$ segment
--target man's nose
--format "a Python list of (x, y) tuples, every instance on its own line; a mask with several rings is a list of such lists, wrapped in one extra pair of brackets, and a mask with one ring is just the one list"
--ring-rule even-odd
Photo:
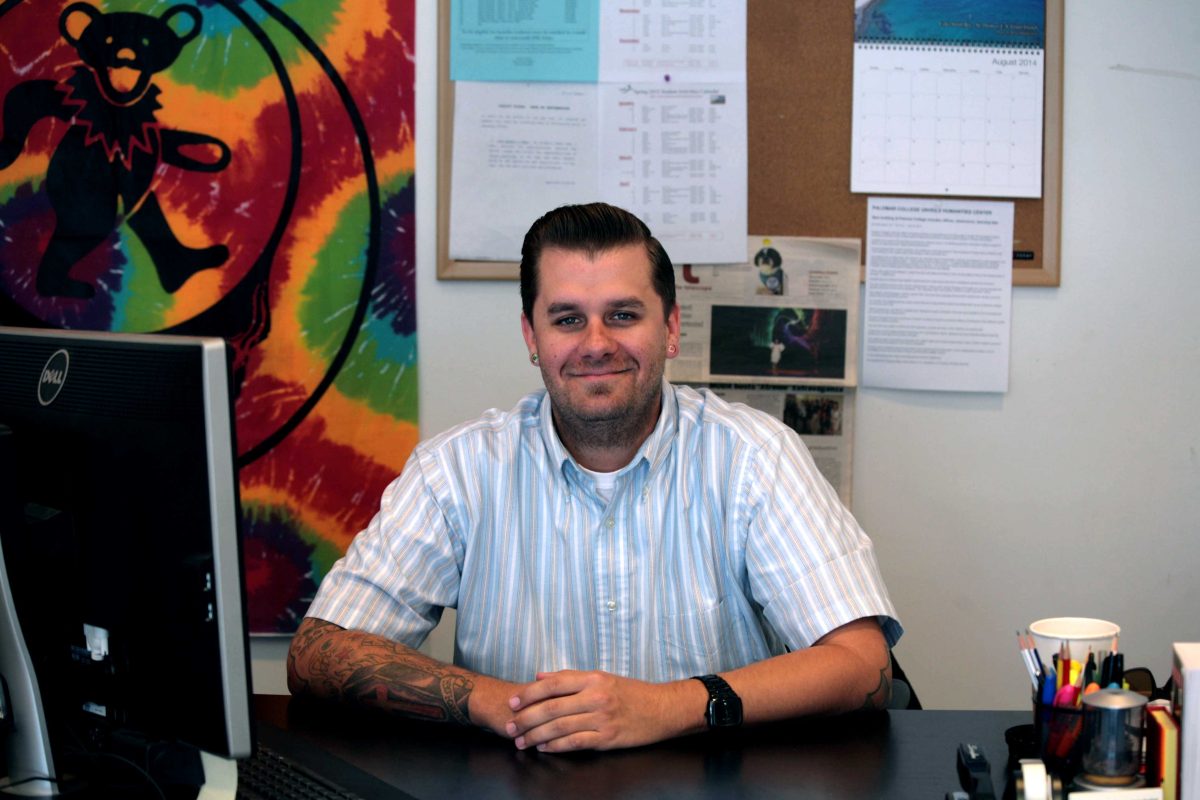
[(599, 322), (594, 322), (587, 327), (584, 343), (584, 355), (595, 358), (602, 357), (611, 353), (615, 346), (615, 342), (610, 332), (605, 325)]

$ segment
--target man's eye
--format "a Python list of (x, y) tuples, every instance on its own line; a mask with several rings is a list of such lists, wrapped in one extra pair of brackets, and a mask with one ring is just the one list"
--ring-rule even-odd
[(614, 313), (610, 316), (612, 320), (622, 322), (629, 322), (634, 321), (638, 318), (634, 313), (626, 311), (619, 311)]
[(554, 325), (559, 326), (571, 326), (576, 325), (580, 322), (580, 318), (576, 316), (565, 316), (554, 321)]

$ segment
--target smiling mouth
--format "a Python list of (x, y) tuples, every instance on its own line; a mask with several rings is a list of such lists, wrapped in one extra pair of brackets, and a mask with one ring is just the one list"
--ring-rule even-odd
[(569, 373), (569, 377), (586, 379), (589, 378), (601, 378), (617, 376), (631, 371), (631, 368), (622, 368), (618, 369), (610, 369), (595, 371), (586, 371)]

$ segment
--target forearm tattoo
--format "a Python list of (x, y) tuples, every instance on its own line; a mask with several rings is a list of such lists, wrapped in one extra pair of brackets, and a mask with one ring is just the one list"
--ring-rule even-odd
[(380, 708), (408, 717), (436, 721), (450, 721), (465, 725), (471, 724), (468, 703), (474, 684), (469, 674), (429, 658), (401, 644), (379, 637), (352, 631), (345, 631), (332, 623), (316, 620), (308, 620), (298, 633), (289, 653), (290, 671), (299, 688), (314, 695)]

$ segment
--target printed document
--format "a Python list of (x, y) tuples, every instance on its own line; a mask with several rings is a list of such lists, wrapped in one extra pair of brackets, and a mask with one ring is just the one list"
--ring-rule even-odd
[(457, 83), (451, 184), (450, 247), (452, 259), (519, 260), (522, 238), (531, 223), (551, 208), (596, 197), (598, 120), (596, 107), (598, 88), (593, 84)]
[(452, 0), (450, 7), (450, 76), (452, 80), (596, 82), (599, 66), (599, 33), (598, 0), (571, 0), (567, 2), (547, 2), (535, 0)]
[(715, 82), (724, 84), (745, 81), (746, 47), (746, 17), (745, 0), (640, 0), (633, 2), (601, 2), (599, 64), (600, 80), (610, 82)]
[(628, 209), (648, 224), (676, 264), (743, 262), (747, 221), (745, 84), (719, 86), (643, 84), (574, 84), (456, 82), (451, 191), (450, 258), (518, 261), (522, 239), (531, 222), (557, 205), (601, 200)]
[(451, 76), (455, 83), (448, 252), (454, 260), (516, 261), (527, 226), (544, 212), (561, 204), (603, 201), (626, 208), (646, 222), (677, 264), (742, 263), (748, 216), (745, 0), (638, 0), (634, 2), (515, 0), (451, 0)]
[(869, 197), (864, 314), (863, 385), (884, 388), (985, 392), (1006, 392), (1008, 385), (1012, 284), (1013, 202), (994, 201), (958, 201), (935, 199)]
[(452, 0), (450, 7), (450, 76), (452, 80), (491, 81), (720, 83), (745, 82), (745, 0), (647, 0), (606, 2), (591, 0)]

